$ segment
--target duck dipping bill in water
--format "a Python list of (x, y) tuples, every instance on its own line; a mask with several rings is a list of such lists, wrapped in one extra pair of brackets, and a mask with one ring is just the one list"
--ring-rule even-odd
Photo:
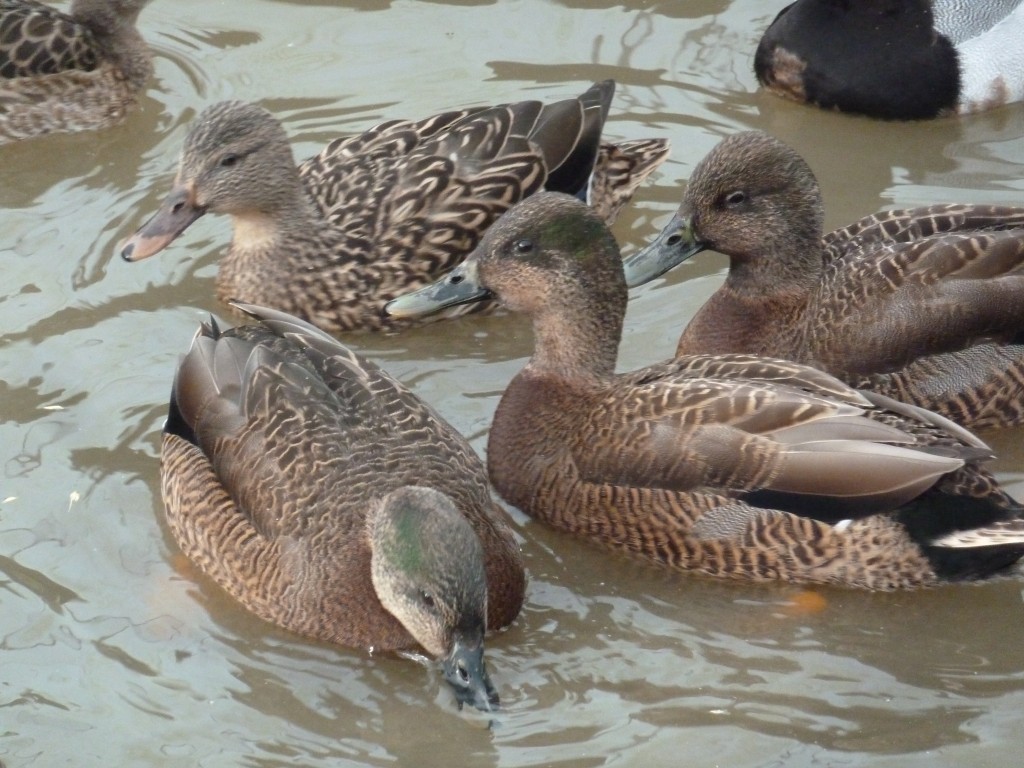
[(474, 253), (440, 282), (387, 305), (397, 315), (418, 314), (493, 295), (510, 310), (532, 316), (536, 347), (530, 360), (502, 394), (490, 432), (487, 452), (490, 481), (505, 501), (563, 530), (682, 569), (734, 578), (834, 583), (873, 589), (907, 588), (989, 576), (1006, 571), (1024, 555), (1024, 511), (979, 464), (992, 456), (982, 441), (941, 416), (872, 393), (856, 391), (833, 377), (802, 364), (750, 355), (692, 355), (627, 373), (614, 373), (628, 294), (618, 247), (602, 221), (574, 198), (546, 192), (518, 204), (489, 230)]
[(308, 324), (275, 310), (239, 305), (256, 323), (221, 332), (212, 321), (202, 326), (177, 371), (161, 451), (162, 492), (168, 525), (181, 550), (221, 587), (259, 617), (302, 635), (332, 643), (376, 650), (422, 648), (441, 661), (459, 700), (483, 709), (495, 709), (499, 700), (483, 662), (484, 631), (508, 626), (518, 614), (524, 599), (525, 577), (519, 550), (505, 516), (490, 497), (484, 466), (465, 440), (426, 404), (382, 370)]
[(676, 355), (744, 353), (781, 357), (819, 367), (853, 385), (934, 410), (973, 430), (1024, 424), (1024, 208), (986, 205), (942, 205), (877, 213), (822, 237), (824, 210), (820, 189), (809, 166), (793, 149), (762, 131), (738, 133), (723, 140), (695, 168), (676, 214), (652, 243), (624, 261), (629, 286), (644, 284), (706, 248), (730, 257), (726, 281), (698, 311), (681, 334)]
[(136, 27), (139, 14), (149, 0), (72, 0), (67, 14), (32, 0), (0, 0), (0, 143), (51, 133), (103, 128), (119, 123), (134, 105), (153, 72), (152, 54)]
[(772, 93), (800, 102), (883, 119), (926, 119), (952, 114), (971, 114), (1024, 99), (1024, 3), (1020, 0), (798, 0), (781, 11), (764, 34), (755, 52), (754, 69), (759, 83)]
[(461, 261), (475, 246), (484, 230), (510, 205), (544, 188), (583, 196), (610, 222), (643, 180), (665, 159), (669, 145), (661, 139), (606, 143), (600, 137), (616, 85), (610, 80), (596, 83), (578, 97), (546, 105), (533, 101), (447, 112), (418, 121), (392, 120), (358, 135), (335, 140), (319, 154), (297, 166), (280, 122), (257, 104), (221, 102), (204, 110), (187, 135), (173, 189), (157, 213), (120, 247), (122, 258), (134, 262), (161, 251), (205, 212), (231, 215), (235, 234), (220, 265), (216, 291), (223, 301), (239, 300), (284, 310), (331, 332), (396, 328), (381, 310), (389, 299), (431, 282)]

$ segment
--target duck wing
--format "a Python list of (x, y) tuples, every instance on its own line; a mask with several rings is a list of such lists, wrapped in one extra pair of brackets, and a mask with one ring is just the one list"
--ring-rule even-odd
[(976, 344), (1013, 340), (1024, 327), (1024, 237), (1023, 229), (965, 234), (946, 234), (903, 243), (884, 243), (856, 259), (846, 259), (828, 264), (819, 290), (806, 313), (808, 358), (845, 377), (892, 372), (925, 355), (956, 352)]
[(91, 71), (97, 67), (99, 60), (95, 41), (91, 32), (71, 16), (39, 3), (22, 0), (0, 0), (0, 78), (10, 79), (55, 73), (72, 69)]
[(932, 206), (884, 211), (869, 215), (823, 236), (826, 261), (843, 258), (858, 259), (863, 251), (871, 246), (889, 243), (909, 243), (938, 235), (955, 233), (964, 234), (999, 231), (1024, 228), (1024, 208), (1011, 206), (959, 204), (937, 204)]
[[(937, 426), (922, 425), (919, 435), (903, 428), (899, 415), (886, 420), (873, 417), (874, 404), (825, 397), (785, 383), (675, 375), (669, 365), (646, 373), (646, 382), (612, 387), (602, 398), (570, 450), (583, 480), (626, 485), (723, 494), (738, 498), (755, 491), (770, 491), (784, 496), (811, 497), (825, 508), (832, 504), (849, 515), (864, 515), (901, 506), (933, 486), (941, 477), (990, 454), (977, 440), (967, 445), (952, 437), (944, 442), (930, 439)], [(602, 436), (616, 434), (614, 443)]]

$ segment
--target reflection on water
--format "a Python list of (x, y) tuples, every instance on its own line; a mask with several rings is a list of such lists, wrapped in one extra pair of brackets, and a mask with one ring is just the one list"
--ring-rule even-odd
[[(96, 765), (210, 766), (367, 765), (579, 766), (688, 764), (711, 765), (989, 766), (1018, 763), (1024, 688), (1021, 580), (895, 595), (724, 583), (670, 574), (558, 535), (514, 512), (531, 579), (526, 610), (513, 627), (489, 639), (488, 663), (505, 708), (493, 718), (457, 709), (435, 666), (401, 657), (342, 650), (301, 640), (251, 617), (188, 565), (163, 529), (158, 492), (158, 437), (172, 372), (201, 318), (223, 310), (212, 299), (216, 260), (229, 238), (228, 222), (208, 216), (158, 258), (130, 267), (113, 258), (116, 243), (153, 210), (167, 186), (187, 124), (208, 102), (225, 98), (259, 99), (282, 118), (302, 158), (336, 135), (394, 117), (419, 117), (449, 107), (525, 98), (561, 99), (606, 76), (620, 81), (608, 130), (616, 139), (668, 135), (674, 155), (615, 226), (624, 250), (632, 250), (666, 221), (693, 166), (724, 134), (751, 127), (768, 129), (803, 152), (820, 177), (833, 227), (882, 207), (950, 200), (1019, 201), (1024, 173), (1024, 110), (1017, 107), (967, 120), (915, 125), (873, 123), (786, 104), (755, 91), (750, 57), (759, 32), (785, 2), (698, 0), (687, 3), (328, 2), (155, 0), (141, 22), (157, 53), (157, 79), (127, 123), (104, 133), (53, 137), (0, 149), (0, 264), (6, 279), (0, 293), (0, 462), (0, 761), (9, 766)], [(523, 318), (496, 316), (442, 324), (395, 336), (353, 336), (347, 340), (430, 400), (482, 450), (497, 397), (532, 349)], [(627, 321), (622, 367), (635, 367), (669, 356), (685, 320), (718, 285), (725, 261), (712, 253), (635, 292)], [(996, 468), (1018, 495), (1024, 459), (1018, 432), (988, 436), (1002, 456)]]

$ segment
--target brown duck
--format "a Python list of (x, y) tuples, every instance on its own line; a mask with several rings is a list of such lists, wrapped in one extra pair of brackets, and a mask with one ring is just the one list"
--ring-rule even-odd
[(536, 348), (527, 366), (512, 381), (498, 404), (488, 443), (488, 466), (491, 483), (506, 501), (561, 529), (683, 569), (725, 577), (838, 583), (874, 589), (893, 589), (984, 577), (1005, 570), (1024, 556), (1024, 512), (977, 463), (992, 455), (978, 439), (942, 417), (873, 393), (854, 390), (835, 378), (801, 364), (747, 355), (694, 355), (617, 376), (614, 371), (628, 294), (616, 243), (601, 220), (572, 197), (546, 193), (520, 203), (491, 228), (470, 258), (437, 284), (391, 303), (388, 310), (403, 316), (494, 295), (507, 309), (532, 315)]
[(504, 516), (491, 499), (483, 465), (463, 438), (428, 406), (387, 374), (314, 327), (280, 312), (244, 305), (240, 308), (260, 322), (221, 333), (213, 323), (202, 326), (178, 369), (162, 444), (162, 489), (169, 528), (184, 553), (225, 590), (260, 617), (300, 634), (328, 642), (377, 650), (421, 647), (444, 662), (445, 673), (460, 700), (488, 710), (498, 701), (483, 663), (483, 631), (507, 626), (517, 615), (524, 599), (525, 579), (520, 554)]
[(282, 125), (267, 111), (253, 104), (224, 101), (203, 112), (186, 138), (174, 187), (158, 212), (121, 247), (122, 257), (133, 262), (159, 252), (206, 211), (231, 215), (235, 233), (220, 267), (216, 289), (221, 300), (240, 300), (285, 310), (331, 332), (393, 328), (381, 309), (389, 299), (433, 281), (465, 258), (491, 223), (513, 203), (543, 188), (584, 196), (609, 222), (643, 180), (663, 161), (669, 148), (664, 140), (642, 140), (613, 145), (600, 142), (614, 90), (613, 80), (594, 85), (579, 97), (545, 105), (537, 101), (447, 112), (418, 121), (393, 120), (355, 136), (339, 139), (297, 168)]
[(72, 0), (68, 14), (32, 0), (0, 0), (0, 143), (49, 133), (104, 128), (118, 123), (136, 103), (140, 93), (153, 73), (151, 52), (135, 26), (140, 12), (150, 0)]
[(744, 132), (723, 140), (695, 169), (678, 212), (652, 244), (625, 261), (627, 283), (633, 287), (656, 277), (704, 248), (727, 254), (731, 264), (724, 284), (695, 315), (680, 337), (676, 355), (742, 352), (780, 357), (819, 367), (854, 385), (931, 409), (974, 429), (1024, 424), (1024, 207), (945, 205), (875, 214), (823, 237), (823, 206), (819, 187), (808, 165), (787, 145), (761, 132)]

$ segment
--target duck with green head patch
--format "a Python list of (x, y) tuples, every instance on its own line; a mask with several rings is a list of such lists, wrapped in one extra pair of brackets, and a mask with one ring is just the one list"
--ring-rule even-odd
[(693, 355), (623, 374), (614, 373), (628, 295), (618, 248), (609, 230), (584, 206), (568, 196), (544, 193), (519, 204), (494, 225), (468, 260), (435, 285), (389, 303), (388, 311), (403, 317), (493, 295), (507, 308), (533, 317), (534, 354), (501, 396), (488, 439), (488, 470), (493, 486), (506, 501), (559, 528), (682, 569), (718, 576), (834, 583), (877, 589), (907, 588), (984, 577), (1007, 570), (1024, 555), (1024, 512), (980, 465), (992, 452), (973, 435), (938, 415), (851, 387), (806, 365), (750, 355)]
[(310, 325), (280, 312), (244, 305), (239, 308), (260, 322), (221, 333), (213, 324), (203, 326), (178, 369), (162, 446), (162, 487), (168, 526), (183, 552), (224, 589), (261, 618), (317, 640), (381, 651), (421, 647), (444, 664), (445, 675), (461, 701), (492, 710), (499, 701), (483, 662), (484, 632), (511, 624), (524, 602), (525, 578), (520, 553), (504, 515), (491, 499), (483, 466), (464, 439), (423, 402), (385, 372)]

